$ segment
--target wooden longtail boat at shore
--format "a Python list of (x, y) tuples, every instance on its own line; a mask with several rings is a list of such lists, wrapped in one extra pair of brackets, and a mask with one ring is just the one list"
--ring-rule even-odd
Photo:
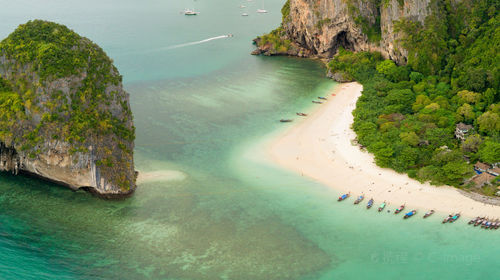
[(473, 224), (480, 219), (481, 219), (479, 216), (473, 219), (468, 222), (469, 225)]
[(458, 213), (453, 216), (451, 218), (449, 222), (452, 223), (459, 219), (461, 215), (462, 214)]
[(481, 225), (484, 220), (485, 220), (484, 216), (483, 218), (481, 218), (474, 223), (474, 227), (476, 227), (480, 225), (480, 223)]
[(423, 218), (426, 218), (430, 216), (436, 212), (434, 210), (430, 210), (430, 211), (424, 214)]
[(445, 218), (442, 222), (443, 224), (449, 222), (451, 220), (452, 216), (453, 215), (449, 215), (449, 216)]
[(383, 211), (383, 210), (386, 206), (386, 202), (385, 201), (379, 206), (378, 211), (379, 212)]
[(406, 219), (411, 217), (415, 215), (417, 211), (415, 210), (413, 210), (405, 214), (403, 218)]
[(402, 205), (398, 208), (395, 210), (394, 214), (397, 214), (403, 211), (405, 207), (404, 203), (403, 205)]
[(358, 204), (364, 199), (364, 195), (360, 195), (354, 202), (354, 204)]
[(348, 198), (349, 196), (350, 198), (350, 193), (345, 194), (341, 195), (338, 199), (339, 202), (344, 200)]
[(374, 202), (373, 198), (371, 198), (368, 202), (366, 208), (369, 209), (373, 206)]

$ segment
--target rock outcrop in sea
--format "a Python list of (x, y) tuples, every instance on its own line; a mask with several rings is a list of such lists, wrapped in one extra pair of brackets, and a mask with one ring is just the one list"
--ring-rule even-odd
[(121, 76), (110, 59), (102, 49), (88, 39), (80, 36), (65, 26), (50, 22), (35, 20), (19, 26), (16, 30), (0, 43), (0, 170), (16, 174), (25, 173), (33, 175), (76, 189), (85, 189), (101, 196), (111, 198), (129, 195), (135, 190), (136, 173), (134, 169), (133, 154), (135, 131), (128, 93), (123, 90)]
[(379, 51), (385, 58), (393, 60), (400, 64), (405, 64), (408, 53), (398, 44), (398, 35), (395, 29), (395, 22), (404, 19), (423, 22), (432, 9), (431, 0), (375, 0), (371, 1), (357, 0), (289, 0), (282, 9), (283, 17), (282, 25), (276, 33), (281, 40), (291, 42), (280, 50), (267, 41), (261, 44), (262, 40), (265, 36), (257, 38), (255, 42), (259, 48), (252, 54), (279, 55), (288, 55), (324, 58), (328, 59), (334, 56), (340, 47), (354, 51)]

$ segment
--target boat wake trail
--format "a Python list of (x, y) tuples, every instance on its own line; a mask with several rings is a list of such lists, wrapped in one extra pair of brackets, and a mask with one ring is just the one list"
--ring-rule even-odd
[(189, 46), (201, 44), (206, 43), (211, 41), (221, 39), (228, 38), (231, 36), (229, 35), (220, 35), (222, 36), (218, 36), (206, 39), (199, 41), (181, 44), (167, 47), (163, 48), (157, 49), (154, 51), (158, 51), (167, 50), (181, 48)]
[(232, 37), (232, 35), (223, 35), (219, 36), (213, 37), (198, 41), (180, 44), (171, 46), (153, 49), (142, 51), (132, 52), (122, 53), (121, 55), (142, 54), (154, 53), (164, 51), (175, 49), (182, 48), (190, 46), (197, 45), (205, 43), (216, 40)]

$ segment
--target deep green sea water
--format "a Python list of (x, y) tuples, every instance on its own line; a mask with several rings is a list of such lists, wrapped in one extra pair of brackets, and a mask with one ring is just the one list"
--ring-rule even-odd
[[(255, 12), (262, 5), (260, 1), (214, 0), (89, 0), (85, 1), (61, 0), (0, 0), (0, 37), (5, 38), (18, 24), (37, 18), (60, 22), (98, 43), (114, 60), (124, 78), (126, 90), (130, 93), (137, 131), (135, 156), (137, 169), (144, 172), (175, 170), (178, 175), (172, 180), (152, 181), (140, 184), (133, 198), (121, 201), (100, 200), (84, 192), (75, 193), (65, 188), (28, 178), (0, 174), (0, 279), (496, 279), (499, 272), (500, 232), (479, 230), (466, 226), (464, 220), (443, 227), (437, 214), (425, 221), (419, 217), (403, 221), (401, 217), (353, 206), (351, 201), (336, 203), (337, 192), (272, 165), (262, 158), (259, 144), (284, 127), (277, 120), (294, 116), (295, 112), (311, 110), (310, 100), (331, 90), (336, 85), (324, 77), (324, 70), (319, 63), (303, 59), (255, 57), (248, 54), (252, 51), (251, 39), (279, 25), (283, 0), (266, 0), (264, 4), (269, 13), (262, 15)], [(202, 13), (190, 18), (179, 13), (185, 8), (194, 8)], [(241, 3), (247, 6), (248, 17), (242, 17)], [(229, 33), (234, 34), (233, 38), (219, 38)]]

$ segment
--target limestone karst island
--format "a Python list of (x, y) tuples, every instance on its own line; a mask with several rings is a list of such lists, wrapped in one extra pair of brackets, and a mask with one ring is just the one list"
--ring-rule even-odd
[(101, 48), (88, 39), (80, 36), (63, 25), (41, 20), (34, 20), (20, 26), (0, 43), (0, 102), (1, 106), (0, 147), (0, 170), (32, 174), (68, 186), (73, 189), (84, 188), (103, 196), (115, 196), (131, 193), (135, 188), (135, 173), (133, 159), (134, 126), (127, 93), (122, 89), (122, 78), (110, 59)]
[(240, 280), (383, 279), (496, 279), (500, 272), (497, 260), (500, 244), (500, 0), (173, 0), (151, 1), (115, 0), (67, 0), (33, 1), (18, 0), (1, 3), (0, 19), (0, 279), (233, 279)]

